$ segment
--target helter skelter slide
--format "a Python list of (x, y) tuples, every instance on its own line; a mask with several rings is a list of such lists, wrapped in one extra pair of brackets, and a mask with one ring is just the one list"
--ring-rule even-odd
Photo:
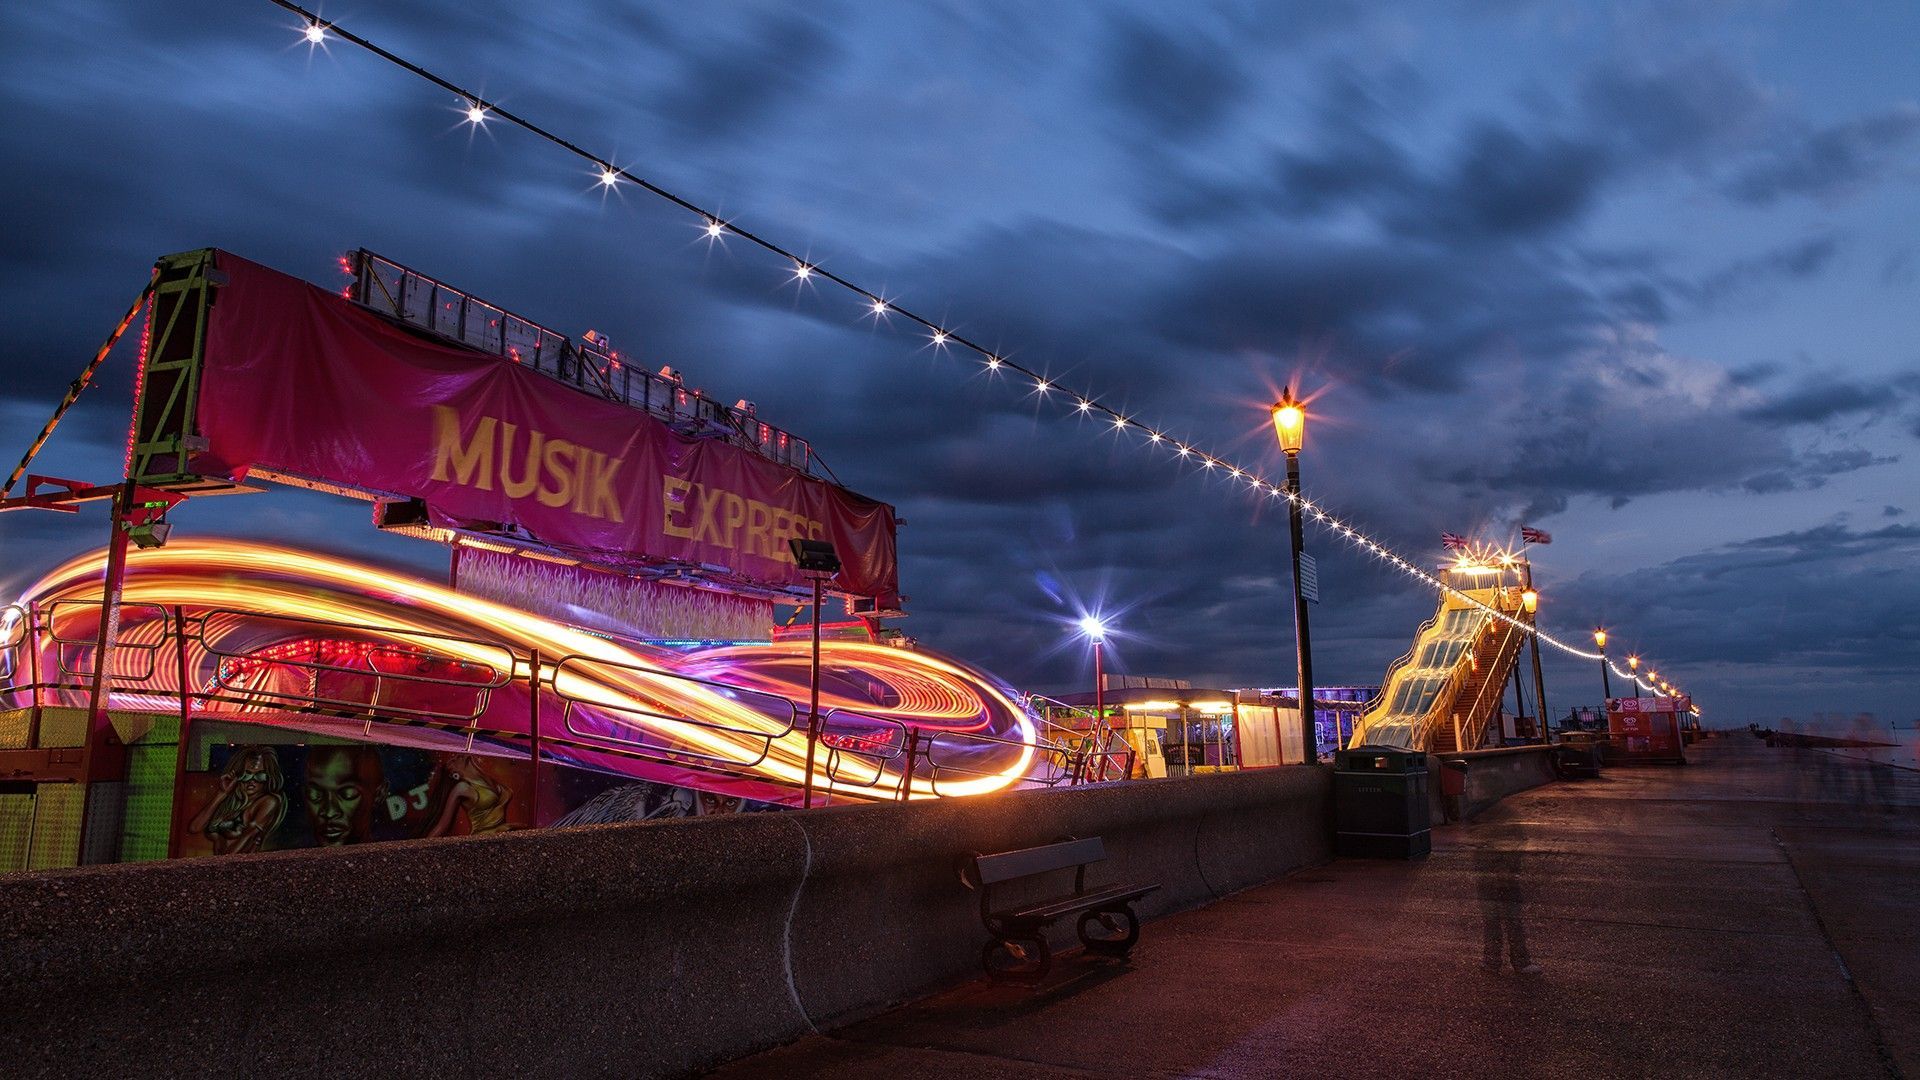
[(1356, 724), (1349, 746), (1385, 746), (1439, 753), (1480, 748), (1494, 732), (1506, 680), (1512, 674), (1526, 635), (1522, 629), (1494, 614), (1496, 610), (1524, 623), (1531, 621), (1522, 585), (1504, 583), (1505, 573), (1524, 574), (1524, 560), (1507, 558), (1464, 561), (1447, 570), (1447, 577), (1497, 575), (1501, 583), (1481, 588), (1468, 579), (1458, 593), (1443, 593), (1435, 615), (1420, 626), (1413, 647), (1392, 665), (1377, 701)]
[[(637, 368), (596, 333), (572, 339), (364, 250), (341, 261), (352, 281), (337, 293), (211, 248), (160, 259), (146, 305), (125, 484), (93, 488), (37, 475), (0, 509), (59, 508), (103, 496), (115, 501), (115, 543), (50, 572), (0, 618), (0, 762), (34, 790), (33, 819), (62, 799), (88, 807), (57, 847), (103, 831), (98, 795), (112, 791), (117, 816), (166, 802), (163, 854), (180, 854), (182, 832), (219, 850), (252, 850), (306, 809), (314, 836), (372, 836), (368, 822), (322, 822), (336, 808), (284, 798), (299, 764), (309, 791), (380, 772), (393, 818), (420, 835), (456, 820), (477, 831), (507, 822), (506, 774), (522, 789), (511, 820), (536, 825), (569, 818), (597, 785), (554, 779), (554, 767), (766, 803), (796, 803), (807, 786), (835, 798), (888, 799), (963, 795), (1076, 780), (1087, 770), (1019, 696), (984, 672), (932, 652), (888, 645), (880, 620), (900, 614), (894, 509), (835, 483), (805, 441), (761, 421), (748, 401), (728, 406), (686, 385), (676, 371)], [(272, 482), (370, 500), (376, 528), (448, 544), (454, 551), (446, 585), (315, 552), (238, 541), (169, 539), (164, 513), (182, 499), (257, 491)], [(810, 645), (772, 633), (774, 604), (808, 605), (818, 585), (852, 617), (822, 643), (818, 722), (812, 722)], [(418, 751), (431, 775), (402, 793), (393, 762), (324, 747), (369, 745)], [(797, 565), (790, 540), (831, 542), (842, 569), (823, 582)], [(209, 812), (197, 816), (179, 786), (198, 774)], [(296, 735), (298, 751), (243, 732), (263, 726)], [(159, 748), (175, 754), (174, 784), (135, 774), (162, 772)], [(454, 791), (458, 810), (432, 805)]]

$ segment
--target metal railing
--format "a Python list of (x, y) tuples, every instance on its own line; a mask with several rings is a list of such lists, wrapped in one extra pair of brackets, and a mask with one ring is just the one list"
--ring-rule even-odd
[(588, 393), (650, 414), (685, 434), (718, 438), (804, 473), (811, 473), (815, 460), (808, 441), (759, 420), (752, 409), (737, 408), (685, 387), (679, 377), (639, 369), (600, 339), (578, 341), (367, 250), (358, 249), (346, 264), (353, 277), (347, 298), (388, 317), (466, 347), (505, 358)]
[[(122, 711), (128, 699), (149, 699), (154, 711), (178, 711), (183, 730), (197, 720), (271, 723), (274, 712), (359, 722), (365, 737), (380, 723), (430, 729), (463, 737), (469, 750), (481, 738), (515, 748), (541, 764), (568, 750), (662, 763), (719, 776), (771, 779), (757, 771), (781, 740), (806, 730), (807, 704), (785, 695), (653, 667), (576, 654), (549, 659), (501, 640), (237, 609), (126, 604), (107, 682)], [(824, 751), (824, 791), (867, 799), (893, 800), (950, 794), (965, 781), (1007, 776), (1006, 763), (1025, 751), (1032, 762), (1014, 786), (1070, 785), (1101, 778), (1118, 753), (1103, 745), (1077, 748), (1049, 736), (1050, 722), (1034, 715), (1031, 740), (912, 725), (895, 718), (839, 706), (822, 711), (817, 738)], [(86, 707), (98, 643), (99, 601), (66, 600), (0, 609), (0, 707), (30, 709), (29, 746), (36, 746), (41, 715), (45, 709)], [(668, 699), (708, 695), (739, 707), (737, 723), (692, 715)], [(488, 717), (501, 691), (516, 687), (528, 697), (525, 730)], [(238, 625), (259, 647), (236, 647), (223, 636)], [(1131, 749), (1116, 776), (1129, 774)]]
[[(1490, 620), (1489, 630), (1499, 634), (1487, 675), (1464, 713), (1455, 709), (1455, 750), (1477, 749), (1483, 739), (1488, 722), (1497, 709), (1512, 661), (1508, 657), (1508, 646), (1521, 631), (1504, 620)], [(1493, 695), (1490, 703), (1487, 696), (1491, 689)]]

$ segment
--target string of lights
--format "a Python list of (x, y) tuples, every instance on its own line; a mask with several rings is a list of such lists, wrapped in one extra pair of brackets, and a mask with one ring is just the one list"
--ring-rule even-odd
[[(394, 53), (290, 0), (269, 1), (303, 19), (299, 31), (310, 46), (319, 48), (336, 39), (359, 48), (457, 97), (465, 122), (478, 128), (496, 122), (516, 127), (587, 162), (601, 188), (612, 189), (628, 183), (696, 216), (699, 227), (712, 243), (736, 237), (781, 259), (795, 282), (830, 282), (860, 301), (861, 315), (879, 320), (897, 319), (926, 335), (926, 343), (938, 350), (972, 353), (988, 374), (1023, 380), (1031, 396), (1066, 404), (1069, 416), (1101, 418), (1114, 433), (1137, 436), (1144, 446), (1161, 448), (1177, 460), (1244, 485), (1243, 494), (1295, 502), (1311, 520), (1356, 549), (1439, 592), (1485, 611), (1493, 618), (1537, 636), (1541, 643), (1584, 660), (1604, 660), (1603, 653), (1588, 651), (1494, 607), (1404, 557), (1302, 495), (1292, 494), (1256, 469), (1206, 451), (1104, 403), (1095, 396), (1064, 390), (1044, 373), (973, 340), (885, 296), (837, 274), (787, 248), (590, 151), (483, 96)], [(1625, 680), (1636, 677), (1608, 661), (1608, 666)]]

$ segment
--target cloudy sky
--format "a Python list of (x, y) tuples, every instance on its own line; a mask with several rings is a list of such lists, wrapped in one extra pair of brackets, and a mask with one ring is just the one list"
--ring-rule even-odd
[[(1306, 467), (1308, 493), (1413, 556), (1437, 560), (1442, 529), (1506, 541), (1522, 521), (1555, 534), (1537, 559), (1546, 624), (1573, 638), (1602, 622), (1689, 687), (1719, 721), (1858, 709), (1910, 720), (1920, 688), (1920, 96), (1912, 77), (1920, 10), (1908, 3), (1280, 3), (1049, 5), (1011, 2), (643, 5), (612, 0), (521, 5), (351, 0), (323, 13), (670, 188), (1156, 426), (1277, 469), (1263, 405), (1290, 378), (1316, 396)], [(345, 45), (310, 50), (291, 16), (260, 0), (134, 4), (13, 5), (1, 34), (0, 281), (11, 305), (0, 369), (0, 428), (10, 463), (163, 253), (212, 244), (328, 285), (340, 252), (366, 245), (561, 329), (609, 331), (620, 346), (810, 437), (845, 483), (900, 507), (909, 632), (1032, 688), (1083, 683), (1087, 660), (1060, 626), (1083, 605), (1117, 612), (1125, 670), (1236, 685), (1292, 681), (1284, 521), (1225, 486), (867, 317), (847, 295), (795, 286), (782, 266), (739, 242), (709, 246), (692, 218), (634, 190), (604, 197), (581, 163), (514, 131), (462, 125), (454, 99)], [(1324, 603), (1313, 611), (1321, 683), (1376, 683), (1433, 601), (1318, 535)], [(364, 506), (296, 492), (192, 504), (174, 514), (178, 530), (289, 538), (430, 568), (441, 551), (371, 532)], [(36, 470), (103, 480), (116, 472), (132, 379), (128, 353), (74, 414)], [(86, 546), (104, 530), (98, 515), (0, 517), (9, 584)], [(1599, 696), (1594, 664), (1547, 657), (1554, 711)]]

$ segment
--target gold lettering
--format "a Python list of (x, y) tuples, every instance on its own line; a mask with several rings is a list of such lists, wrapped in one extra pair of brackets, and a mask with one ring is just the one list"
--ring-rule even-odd
[(554, 485), (551, 489), (542, 484), (536, 493), (538, 501), (547, 506), (556, 508), (564, 506), (571, 500), (574, 480), (569, 464), (576, 456), (578, 449), (572, 444), (563, 440), (553, 440), (546, 445), (543, 460), (546, 473), (550, 474)]
[(723, 492), (724, 503), (723, 518), (725, 538), (723, 544), (729, 547), (737, 547), (736, 540), (737, 531), (747, 518), (747, 502), (740, 495), (730, 492)]
[(595, 453), (595, 467), (591, 485), (582, 484), (589, 492), (586, 502), (586, 512), (591, 516), (602, 518), (618, 523), (624, 520), (619, 500), (612, 487), (614, 475), (625, 459), (609, 458), (603, 454)]
[(688, 515), (687, 503), (692, 485), (687, 480), (669, 476), (664, 478), (663, 491), (663, 530), (667, 535), (682, 538), (693, 538), (693, 528), (686, 522)]
[(492, 490), (494, 454), (493, 438), (496, 420), (485, 416), (476, 424), (471, 438), (463, 446), (460, 437), (460, 413), (450, 406), (434, 405), (433, 412), (435, 443), (435, 463), (431, 478), (436, 481), (448, 481), (450, 464), (452, 482), (486, 491)]
[(701, 503), (695, 526), (694, 536), (695, 542), (703, 542), (711, 538), (712, 542), (718, 545), (725, 546), (720, 534), (716, 513), (720, 504), (719, 492), (695, 483), (695, 490), (700, 491)]
[(521, 499), (534, 492), (538, 482), (545, 435), (537, 430), (529, 430), (529, 443), (524, 462), (523, 476), (517, 480), (511, 474), (511, 465), (514, 455), (514, 447), (517, 425), (501, 421), (500, 428), (501, 483), (503, 492), (510, 498)]
[(757, 500), (749, 501), (745, 536), (743, 538), (743, 548), (747, 553), (765, 556), (769, 554), (771, 545), (768, 535), (770, 512), (768, 505)]

